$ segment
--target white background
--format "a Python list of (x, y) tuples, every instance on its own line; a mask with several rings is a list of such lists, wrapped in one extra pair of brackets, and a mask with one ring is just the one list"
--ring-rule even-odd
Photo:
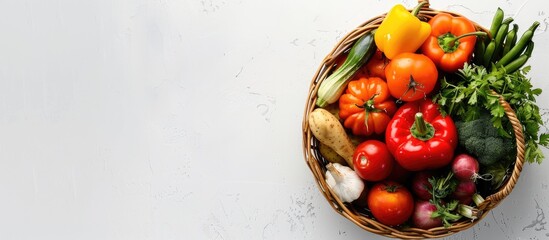
[[(302, 155), (301, 123), (309, 84), (320, 62), (342, 36), (368, 19), (387, 11), (398, 2), (410, 8), (417, 2), (409, 0), (315, 1), (191, 0), (22, 0), (16, 1), (0, 0), (0, 239), (132, 239), (384, 239), (359, 228), (333, 211), (318, 189)], [(549, 235), (546, 216), (549, 210), (549, 159), (541, 165), (526, 165), (515, 189), (508, 198), (477, 225), (447, 239), (548, 239)], [(535, 86), (546, 91), (539, 101), (545, 114), (549, 106), (548, 29), (549, 5), (541, 0), (454, 1), (431, 0), (432, 8), (458, 12), (487, 27), (498, 5), (521, 26), (521, 32), (535, 20), (542, 22), (535, 36), (536, 48), (530, 63), (533, 68), (530, 74)]]

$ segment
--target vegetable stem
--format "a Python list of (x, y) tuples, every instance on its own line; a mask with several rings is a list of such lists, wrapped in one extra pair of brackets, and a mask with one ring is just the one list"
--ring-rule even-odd
[(475, 208), (467, 205), (461, 204), (459, 204), (457, 210), (457, 211), (461, 216), (466, 217), (472, 220), (478, 219), (477, 218), (478, 210)]
[(472, 199), (476, 206), (479, 206), (484, 200), (484, 199), (480, 194), (476, 193), (474, 193), (472, 197)]
[(365, 113), (364, 123), (366, 127), (366, 129), (369, 133), (369, 126), (370, 124), (368, 123), (369, 119), (370, 112), (379, 112), (380, 110), (375, 108), (375, 103), (374, 98), (380, 94), (378, 93), (374, 94), (373, 94), (369, 100), (365, 101), (363, 105), (361, 106), (357, 104), (356, 106), (364, 109)]
[(421, 112), (417, 112), (415, 116), (415, 120), (410, 130), (412, 136), (420, 140), (425, 141), (429, 140), (430, 139), (434, 136), (435, 131), (433, 126), (425, 121)]
[(438, 209), (431, 214), (431, 218), (440, 218), (442, 221), (444, 226), (446, 227), (450, 227), (452, 222), (459, 220), (462, 216), (456, 208), (458, 208), (458, 202), (459, 201), (455, 200), (448, 203), (444, 204), (439, 201), (434, 202), (434, 203), (437, 208)]
[(459, 40), (466, 37), (475, 36), (487, 36), (487, 33), (479, 31), (475, 32), (471, 32), (463, 34), (459, 36), (456, 36), (451, 33), (448, 33), (443, 35), (438, 38), (438, 43), (441, 48), (442, 49), (447, 53), (451, 53), (457, 50), (457, 49), (459, 45)]
[(398, 185), (390, 184), (386, 184), (384, 189), (388, 192), (392, 193), (396, 192), (399, 187)]
[(441, 199), (443, 199), (450, 195), (455, 189), (457, 185), (457, 183), (455, 178), (453, 178), (453, 172), (450, 171), (446, 177), (433, 177), (428, 180), (432, 187), (430, 190), (430, 192), (432, 196), (434, 202), (436, 202)]
[(465, 37), (474, 36), (487, 36), (487, 33), (485, 32), (479, 31), (475, 31), (477, 32), (471, 32), (463, 34), (459, 36), (455, 37), (453, 41), (455, 41)]
[(424, 121), (422, 113), (418, 112), (415, 116), (415, 123), (417, 131), (420, 134), (425, 134), (425, 133), (427, 129), (425, 121)]
[(428, 3), (428, 1), (423, 1), (421, 2), (415, 7), (411, 13), (412, 15), (417, 16), (422, 7)]

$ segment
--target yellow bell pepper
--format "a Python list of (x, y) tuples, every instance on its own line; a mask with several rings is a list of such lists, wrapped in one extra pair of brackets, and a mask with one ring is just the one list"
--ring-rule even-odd
[(399, 4), (395, 5), (387, 14), (375, 33), (375, 42), (378, 48), (384, 53), (387, 58), (391, 59), (400, 53), (409, 52), (415, 52), (429, 36), (431, 31), (431, 26), (426, 22), (422, 22), (415, 16), (423, 4), (421, 2), (411, 14), (403, 5)]

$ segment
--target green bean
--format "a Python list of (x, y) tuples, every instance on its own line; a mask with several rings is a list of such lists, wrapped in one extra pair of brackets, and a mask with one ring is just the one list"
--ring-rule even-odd
[(497, 62), (501, 56), (503, 49), (504, 40), (508, 32), (509, 26), (509, 25), (513, 20), (514, 19), (510, 17), (503, 20), (503, 21), (498, 30), (496, 34), (495, 39), (496, 40), (494, 53), (492, 57), (492, 62)]
[(488, 45), (487, 44), (486, 49), (483, 58), (483, 65), (487, 68), (489, 68), (491, 65), (491, 61), (495, 48), (495, 39), (492, 39)]
[(526, 49), (525, 54), (526, 55), (530, 57), (533, 51), (534, 47), (534, 42), (532, 41), (530, 41)]
[(492, 38), (495, 36), (502, 23), (504, 17), (504, 13), (502, 9), (498, 7), (492, 21), (490, 29), (490, 33)]
[(528, 44), (524, 54), (520, 56), (510, 63), (505, 66), (505, 72), (508, 73), (512, 73), (518, 70), (523, 67), (531, 56), (534, 46), (534, 42), (530, 41)]
[(503, 55), (507, 54), (511, 48), (515, 45), (517, 40), (518, 24), (513, 24), (513, 26), (512, 30), (509, 31), (506, 37), (502, 54)]
[(521, 68), (521, 67), (525, 65), (525, 64), (529, 58), (529, 56), (525, 54), (524, 54), (514, 60), (510, 63), (505, 66), (505, 73), (510, 74)]
[(534, 34), (535, 29), (541, 24), (537, 21), (532, 24), (532, 26), (526, 31), (525, 31), (514, 47), (510, 49), (508, 53), (503, 56), (497, 63), (496, 66), (504, 66), (511, 62), (513, 60), (523, 52), (531, 40)]
[(476, 44), (474, 52), (474, 56), (473, 61), (478, 65), (483, 65), (483, 57), (486, 49), (486, 45), (484, 42), (484, 38), (478, 38)]

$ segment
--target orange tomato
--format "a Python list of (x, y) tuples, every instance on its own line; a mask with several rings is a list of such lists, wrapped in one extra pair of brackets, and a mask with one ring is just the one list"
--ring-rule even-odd
[(384, 133), (387, 126), (397, 109), (395, 101), (389, 94), (386, 82), (379, 78), (375, 77), (369, 78), (362, 78), (355, 80), (349, 82), (345, 93), (339, 99), (339, 116), (343, 121), (345, 127), (352, 130), (354, 135), (365, 136)]
[(385, 74), (388, 87), (390, 94), (397, 99), (404, 101), (413, 101), (425, 98), (434, 88), (437, 82), (438, 76), (438, 72), (436, 66), (430, 58), (422, 54), (410, 53), (402, 53), (393, 58), (389, 64), (385, 67)]
[(385, 69), (388, 64), (390, 61), (390, 59), (386, 58), (382, 52), (378, 50), (371, 58), (367, 63), (365, 66), (366, 70), (365, 72), (371, 77), (378, 77), (384, 79), (386, 78), (385, 73)]
[(414, 200), (410, 191), (402, 185), (396, 182), (390, 181), (386, 181), (377, 183), (369, 190), (367, 202), (373, 216), (381, 223), (391, 226), (399, 225), (405, 223), (412, 215), (414, 208)]

